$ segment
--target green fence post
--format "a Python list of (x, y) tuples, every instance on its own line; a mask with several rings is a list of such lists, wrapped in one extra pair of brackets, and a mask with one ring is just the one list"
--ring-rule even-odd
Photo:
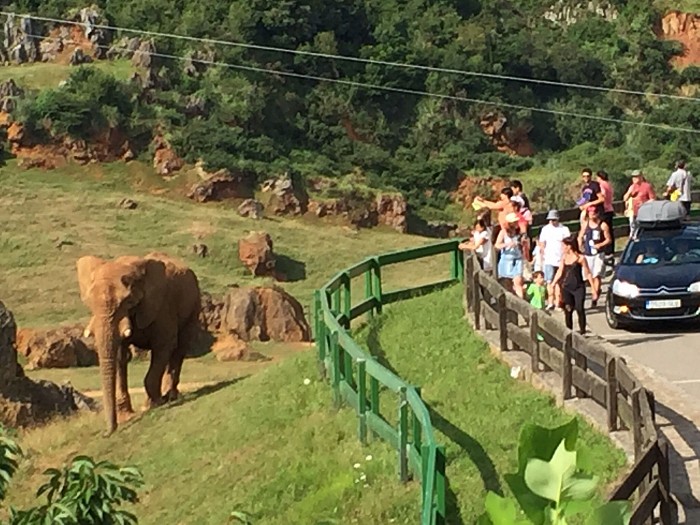
[[(425, 444), (421, 446), (420, 453), (421, 463), (422, 467), (421, 478), (421, 486), (422, 501), (423, 503), (427, 498), (431, 503), (432, 501), (432, 496), (427, 494), (427, 483), (429, 475), (428, 471), (428, 467), (430, 452), (430, 445)], [(432, 506), (432, 502), (430, 505)]]
[(332, 371), (333, 369), (332, 379), (334, 394), (334, 400), (336, 407), (340, 407), (341, 403), (340, 382), (341, 377), (340, 364), (340, 349), (337, 332), (331, 332), (330, 337), (330, 341), (332, 360)]
[(332, 311), (335, 317), (337, 318), (337, 317), (340, 312), (340, 287), (338, 288), (332, 292)]
[[(370, 267), (364, 274), (365, 284), (365, 299), (367, 300), (374, 297), (373, 291), (374, 287), (373, 280), (373, 273)], [(373, 306), (368, 312), (370, 318), (374, 317), (375, 306)]]
[(365, 415), (367, 406), (366, 391), (366, 363), (365, 359), (357, 359), (358, 371), (358, 433), (361, 443), (366, 444), (367, 442), (367, 432), (366, 415)]
[(446, 462), (445, 451), (445, 446), (436, 446), (436, 468), (435, 491), (435, 518), (434, 523), (437, 525), (444, 525), (446, 522), (446, 483), (445, 466)]
[[(422, 448), (422, 429), (421, 422), (414, 411), (412, 414), (412, 426), (413, 446), (420, 455)], [(421, 397), (421, 387), (414, 387), (415, 392)]]
[(381, 270), (381, 266), (377, 257), (372, 260), (374, 260), (374, 264), (372, 269), (374, 274), (373, 282), (374, 286), (374, 295), (376, 302), (377, 313), (382, 313), (382, 293)]
[(464, 282), (464, 274), (465, 258), (466, 254), (459, 249), (457, 244), (455, 247), (456, 258), (457, 270), (457, 278), (459, 282)]
[(399, 472), (400, 480), (404, 483), (408, 481), (408, 404), (406, 398), (406, 387), (402, 386), (399, 390), (399, 421), (398, 436), (399, 458)]
[[(376, 417), (380, 417), (379, 396), (379, 382), (377, 378), (370, 376), (370, 407), (371, 411)], [(372, 433), (376, 436), (378, 434)]]
[(351, 291), (351, 279), (348, 273), (343, 273), (343, 314), (345, 318), (344, 328), (350, 329), (351, 320), (350, 318), (350, 314), (352, 306)]
[(459, 278), (458, 271), (459, 264), (458, 261), (458, 250), (456, 249), (450, 252), (450, 278), (456, 280)]

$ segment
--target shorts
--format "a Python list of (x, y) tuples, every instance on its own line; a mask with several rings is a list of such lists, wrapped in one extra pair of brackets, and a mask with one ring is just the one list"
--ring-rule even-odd
[(593, 278), (598, 278), (602, 276), (604, 270), (605, 264), (605, 255), (601, 253), (594, 255), (585, 255), (586, 261)]
[(557, 272), (559, 267), (557, 266), (549, 265), (545, 264), (544, 267), (544, 274), (545, 282), (549, 284), (550, 283), (552, 282)]
[(512, 279), (516, 277), (522, 277), (523, 273), (523, 259), (519, 258), (501, 257), (498, 263), (498, 278), (507, 278)]

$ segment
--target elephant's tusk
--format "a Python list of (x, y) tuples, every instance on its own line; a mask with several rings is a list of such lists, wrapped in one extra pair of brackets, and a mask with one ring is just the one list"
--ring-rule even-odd
[(130, 337), (131, 333), (132, 333), (130, 328), (128, 328), (124, 330), (122, 335), (123, 335), (124, 338), (126, 338)]
[(91, 336), (91, 332), (90, 328), (86, 328), (83, 333), (84, 338), (89, 338)]

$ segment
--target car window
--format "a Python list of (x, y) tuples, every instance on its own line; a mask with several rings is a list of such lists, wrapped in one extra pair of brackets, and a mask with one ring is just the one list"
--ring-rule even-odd
[(659, 236), (647, 235), (630, 242), (622, 255), (621, 264), (630, 265), (649, 265), (672, 264), (700, 263), (700, 236), (667, 233)]

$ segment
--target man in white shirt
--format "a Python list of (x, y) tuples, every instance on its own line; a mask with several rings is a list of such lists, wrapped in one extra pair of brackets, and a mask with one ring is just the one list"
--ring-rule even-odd
[(676, 170), (671, 175), (667, 182), (667, 188), (665, 194), (668, 198), (677, 189), (680, 193), (679, 200), (685, 208), (687, 213), (690, 214), (691, 200), (691, 192), (692, 176), (685, 168), (685, 161), (680, 161), (676, 163)]
[(551, 310), (561, 303), (559, 286), (552, 286), (552, 282), (558, 270), (563, 254), (563, 240), (571, 235), (569, 228), (559, 222), (559, 214), (557, 210), (550, 210), (545, 218), (550, 222), (542, 228), (539, 238), (540, 254), (542, 261), (544, 270), (545, 280), (547, 284), (547, 310)]

